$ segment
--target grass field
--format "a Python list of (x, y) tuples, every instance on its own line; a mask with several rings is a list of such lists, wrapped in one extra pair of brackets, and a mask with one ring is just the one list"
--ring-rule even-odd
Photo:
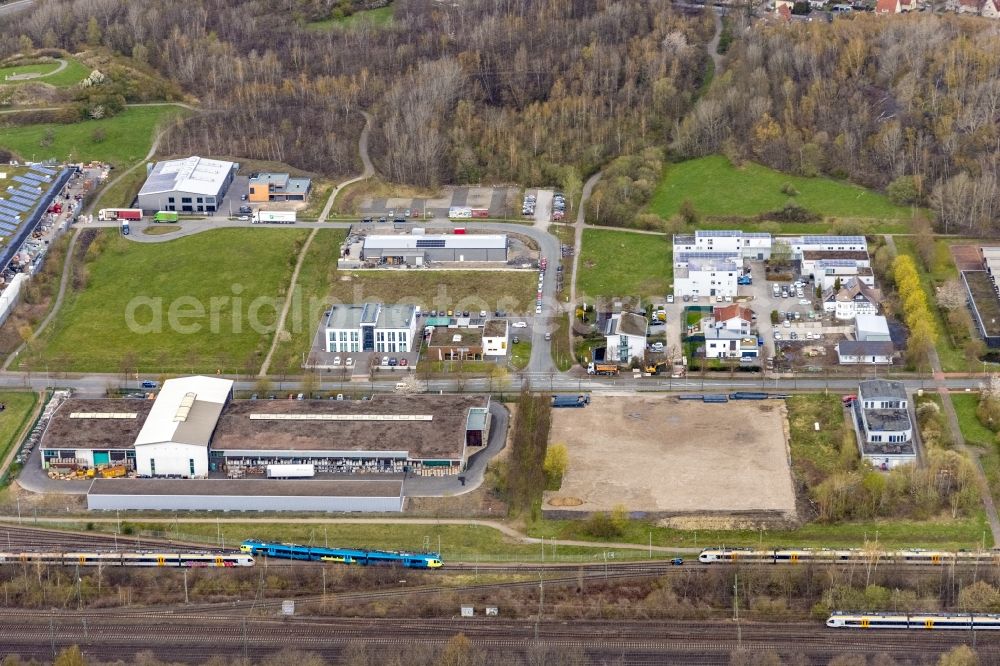
[(94, 207), (96, 209), (114, 207), (130, 207), (146, 178), (145, 170), (141, 168), (136, 168), (123, 177), (113, 185), (102, 190)]
[(333, 182), (323, 180), (318, 182), (314, 180), (312, 189), (307, 206), (298, 213), (298, 219), (303, 220), (318, 220), (334, 186)]
[(333, 18), (307, 24), (309, 28), (315, 30), (344, 29), (353, 29), (362, 24), (368, 24), (375, 28), (386, 28), (392, 23), (394, 8), (391, 4), (384, 7), (355, 12), (349, 16), (341, 18)]
[(377, 271), (337, 271), (330, 295), (333, 303), (359, 303), (369, 301), (380, 301), (417, 304), (424, 310), (466, 310), (474, 312), (504, 310), (512, 313), (527, 312), (533, 309), (538, 274), (530, 271), (481, 271), (381, 270)]
[[(40, 124), (5, 128), (0, 135), (0, 146), (9, 149), (25, 160), (39, 161), (51, 158), (60, 161), (98, 160), (108, 162), (119, 168), (133, 163), (145, 157), (151, 145), (155, 128), (162, 122), (180, 112), (177, 108), (169, 106), (131, 108), (114, 117), (98, 120), (89, 120), (71, 124)], [(107, 138), (94, 142), (94, 132), (101, 128)], [(46, 134), (51, 130), (51, 145), (44, 145)]]
[(589, 297), (661, 296), (666, 293), (672, 281), (671, 245), (668, 237), (609, 230), (585, 229), (583, 236), (583, 245), (579, 263), (579, 273), (577, 277), (577, 292), (582, 298)]
[(38, 83), (43, 83), (57, 87), (67, 87), (80, 82), (90, 74), (90, 70), (84, 65), (74, 58), (65, 58), (67, 65), (63, 70), (55, 74), (40, 77), (24, 81), (6, 81), (7, 76), (15, 73), (19, 74), (39, 72), (44, 74), (55, 71), (60, 63), (43, 63), (19, 66), (9, 66), (0, 68), (0, 85), (16, 85), (29, 82)]
[(520, 339), (518, 343), (511, 345), (510, 364), (517, 370), (525, 369), (530, 360), (532, 346), (529, 338), (525, 337), (527, 339)]
[(963, 438), (969, 444), (992, 448), (995, 440), (995, 434), (981, 423), (978, 418), (976, 412), (979, 401), (979, 393), (952, 393), (950, 396), (958, 418)]
[[(307, 231), (223, 229), (159, 244), (136, 244), (123, 239), (113, 232), (105, 232), (107, 245), (101, 256), (87, 265), (89, 284), (85, 290), (69, 294), (50, 333), (41, 344), (41, 363), (73, 371), (118, 371), (126, 354), (133, 354), (141, 372), (151, 373), (214, 372), (218, 369), (242, 373), (251, 355), (259, 355), (268, 348), (272, 334), (265, 328), (261, 333), (250, 323), (255, 319), (264, 327), (273, 326), (294, 264), (296, 250), (304, 239)], [(133, 310), (139, 332), (133, 332), (127, 324), (130, 302), (139, 297), (154, 300)]]
[[(628, 521), (622, 534), (613, 541), (642, 544), (650, 542), (654, 545), (684, 547), (716, 547), (722, 545), (737, 547), (860, 547), (877, 541), (883, 548), (932, 547), (957, 550), (961, 548), (974, 549), (979, 548), (985, 535), (986, 548), (993, 544), (984, 513), (980, 512), (975, 517), (921, 521), (889, 519), (835, 524), (810, 523), (793, 530), (680, 530), (656, 526), (642, 521)], [(582, 521), (564, 521), (546, 520), (529, 525), (529, 535), (537, 537), (597, 541), (586, 533)]]
[(294, 357), (300, 357), (303, 352), (308, 353), (319, 322), (328, 302), (331, 275), (335, 269), (339, 254), (340, 245), (345, 236), (345, 231), (337, 229), (323, 229), (318, 231), (303, 262), (298, 279), (296, 301), (302, 306), (290, 309), (285, 328), (291, 335), (290, 341), (281, 343), (279, 349), (287, 346)]
[(737, 169), (723, 156), (716, 155), (669, 165), (650, 202), (650, 209), (661, 217), (669, 218), (677, 214), (683, 201), (690, 200), (700, 215), (715, 216), (751, 216), (782, 208), (790, 197), (781, 191), (787, 182), (800, 193), (793, 199), (800, 205), (822, 216), (900, 220), (911, 219), (911, 209), (893, 205), (885, 196), (848, 183), (824, 178), (807, 178), (788, 175), (751, 162)]
[(936, 256), (930, 271), (924, 270), (922, 262), (917, 255), (912, 238), (898, 237), (894, 239), (898, 253), (912, 256), (919, 270), (921, 281), (933, 319), (934, 328), (937, 334), (936, 349), (944, 372), (968, 372), (970, 368), (962, 349), (952, 346), (942, 312), (937, 305), (935, 285), (957, 276), (957, 271), (950, 253), (947, 240), (938, 240), (936, 246)]
[[(815, 394), (793, 396), (786, 401), (789, 413), (790, 446), (793, 466), (796, 476), (808, 481), (816, 481), (839, 469), (840, 455), (844, 422), (844, 413), (839, 395)], [(814, 423), (820, 423), (819, 431), (814, 428)]]
[(2, 391), (0, 395), (0, 403), (4, 404), (5, 408), (0, 414), (0, 464), (5, 460), (12, 447), (17, 444), (16, 436), (23, 427), (36, 404), (39, 396), (35, 392), (12, 391)]

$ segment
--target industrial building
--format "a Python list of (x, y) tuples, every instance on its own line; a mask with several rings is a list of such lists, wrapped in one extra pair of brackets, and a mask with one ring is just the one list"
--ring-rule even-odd
[(875, 379), (860, 382), (857, 398), (852, 402), (853, 420), (862, 457), (876, 467), (885, 470), (916, 461), (916, 453), (912, 422), (908, 407), (909, 401), (903, 382)]
[(427, 349), (424, 359), (431, 361), (482, 360), (484, 355), (483, 338), (483, 330), (479, 328), (451, 328), (435, 327), (431, 329), (425, 329), (430, 331), (427, 341)]
[(334, 305), (327, 313), (323, 324), (325, 331), (326, 351), (332, 353), (354, 353), (367, 352), (390, 353), (408, 353), (415, 340), (417, 328), (416, 306), (410, 305), (388, 305), (380, 303), (365, 303), (354, 305)]
[(256, 173), (249, 178), (248, 191), (248, 199), (252, 202), (262, 203), (278, 201), (305, 201), (311, 189), (311, 179), (300, 177), (292, 177), (287, 173)]
[(94, 479), (87, 495), (87, 507), (92, 510), (175, 510), (274, 511), (371, 512), (386, 513), (402, 511), (404, 502), (401, 480), (299, 480), (292, 483), (272, 480), (235, 480), (219, 479), (194, 480), (160, 479)]
[(158, 162), (150, 168), (146, 180), (138, 194), (138, 206), (144, 210), (160, 211), (203, 212), (209, 213), (217, 211), (240, 165), (236, 163), (192, 156), (187, 158)]
[(490, 397), (477, 395), (377, 395), (369, 400), (324, 401), (320, 400), (230, 401), (231, 381), (212, 377), (190, 377), (168, 380), (155, 400), (65, 400), (50, 418), (41, 441), (43, 467), (61, 470), (121, 468), (122, 473), (140, 477), (205, 478), (264, 478), (267, 466), (307, 465), (310, 476), (327, 474), (400, 473), (436, 476), (461, 472), (469, 455), (488, 442), (490, 423)]
[(412, 234), (371, 234), (364, 237), (361, 259), (367, 263), (420, 266), (433, 262), (507, 262), (509, 243), (506, 234), (425, 234), (415, 229)]

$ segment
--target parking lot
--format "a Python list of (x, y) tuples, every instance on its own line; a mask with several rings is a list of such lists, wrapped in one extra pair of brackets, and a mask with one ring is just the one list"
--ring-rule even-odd
[(488, 218), (516, 218), (520, 212), (520, 189), (511, 187), (476, 187), (445, 187), (439, 197), (405, 197), (371, 198), (362, 201), (358, 211), (362, 216), (376, 218), (385, 217), (388, 221), (395, 218), (418, 219), (447, 219), (450, 207), (466, 207), (476, 209), (488, 209)]

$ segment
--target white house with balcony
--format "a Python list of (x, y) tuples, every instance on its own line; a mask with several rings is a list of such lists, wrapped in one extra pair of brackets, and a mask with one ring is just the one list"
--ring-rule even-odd
[(862, 457), (877, 468), (886, 470), (916, 461), (916, 451), (913, 436), (913, 425), (909, 411), (908, 397), (903, 382), (878, 379), (860, 382), (857, 398), (852, 403), (853, 419)]
[(645, 359), (647, 327), (647, 321), (644, 316), (632, 313), (625, 312), (612, 314), (607, 323), (605, 332), (606, 342), (606, 360), (623, 364), (629, 364), (635, 358), (641, 360)]

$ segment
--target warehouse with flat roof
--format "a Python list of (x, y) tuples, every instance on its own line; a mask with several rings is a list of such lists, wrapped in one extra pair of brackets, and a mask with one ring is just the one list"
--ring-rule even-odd
[(157, 162), (149, 171), (146, 180), (138, 194), (138, 206), (144, 210), (192, 212), (216, 212), (230, 186), (239, 167), (237, 163), (191, 156), (187, 158)]
[(364, 238), (361, 260), (378, 264), (421, 265), (432, 262), (507, 262), (509, 243), (506, 234), (418, 234), (368, 234)]

